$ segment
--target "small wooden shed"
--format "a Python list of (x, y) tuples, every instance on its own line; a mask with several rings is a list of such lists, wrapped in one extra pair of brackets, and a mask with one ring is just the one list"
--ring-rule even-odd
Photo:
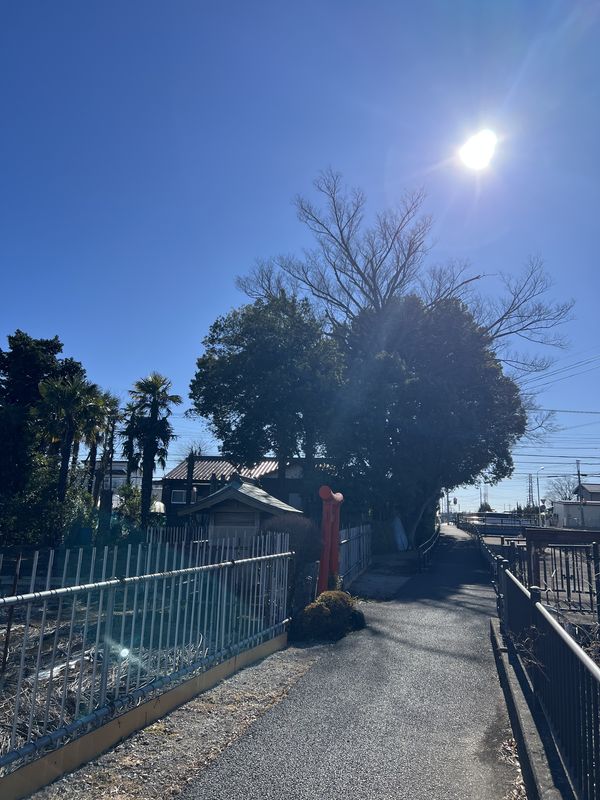
[(209, 495), (198, 502), (179, 511), (178, 516), (184, 520), (208, 527), (209, 538), (242, 534), (258, 533), (267, 520), (288, 515), (302, 515), (302, 511), (272, 496), (262, 489), (252, 480), (236, 474), (224, 487)]

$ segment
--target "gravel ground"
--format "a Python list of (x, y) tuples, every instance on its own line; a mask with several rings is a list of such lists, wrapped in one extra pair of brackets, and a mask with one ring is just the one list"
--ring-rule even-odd
[(237, 739), (265, 712), (283, 699), (291, 688), (321, 656), (326, 648), (318, 646), (305, 649), (291, 647), (245, 669), (133, 736), (99, 758), (33, 795), (34, 800), (125, 800), (167, 798), (179, 795), (187, 784), (194, 781), (207, 766), (226, 748)]

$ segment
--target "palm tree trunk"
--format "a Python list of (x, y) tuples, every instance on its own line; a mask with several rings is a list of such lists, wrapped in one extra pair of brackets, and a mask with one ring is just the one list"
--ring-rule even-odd
[(89, 456), (89, 471), (87, 485), (87, 490), (90, 495), (93, 495), (94, 485), (94, 479), (96, 471), (97, 453), (97, 442), (94, 438), (90, 447)]
[(71, 474), (70, 485), (74, 482), (76, 475), (76, 471), (79, 458), (80, 440), (77, 436), (74, 440), (72, 448), (71, 469)]
[(64, 502), (68, 483), (68, 477), (72, 446), (73, 444), (74, 433), (70, 424), (66, 429), (60, 450), (60, 466), (57, 490), (57, 495), (59, 502)]
[(141, 528), (145, 531), (148, 526), (151, 505), (152, 487), (152, 482), (156, 447), (154, 442), (146, 442), (144, 444), (142, 459), (142, 474), (141, 497)]

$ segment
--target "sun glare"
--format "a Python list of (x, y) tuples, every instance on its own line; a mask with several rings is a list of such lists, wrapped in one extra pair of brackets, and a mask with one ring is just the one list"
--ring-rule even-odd
[(488, 129), (484, 129), (474, 135), (463, 145), (459, 151), (459, 155), (463, 163), (469, 168), (473, 170), (482, 170), (488, 166), (494, 154), (497, 141), (497, 137), (494, 132)]

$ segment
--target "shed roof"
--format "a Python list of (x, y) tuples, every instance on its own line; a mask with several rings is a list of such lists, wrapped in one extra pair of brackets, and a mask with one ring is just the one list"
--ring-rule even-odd
[(598, 483), (583, 483), (582, 482), (581, 487), (591, 493), (600, 493), (600, 484)]
[(236, 500), (250, 507), (273, 514), (280, 513), (286, 513), (303, 514), (300, 510), (272, 496), (251, 482), (241, 477), (236, 477), (225, 486), (198, 502), (179, 511), (180, 516), (191, 514), (210, 508), (227, 500)]
[[(277, 460), (273, 457), (263, 459), (250, 468), (240, 468), (227, 460), (222, 456), (201, 456), (195, 461), (193, 477), (194, 482), (209, 482), (214, 473), (217, 479), (230, 479), (234, 474), (238, 473), (243, 477), (254, 479), (258, 479), (277, 470)], [(185, 480), (187, 476), (187, 459), (184, 460), (164, 476), (164, 480)]]

